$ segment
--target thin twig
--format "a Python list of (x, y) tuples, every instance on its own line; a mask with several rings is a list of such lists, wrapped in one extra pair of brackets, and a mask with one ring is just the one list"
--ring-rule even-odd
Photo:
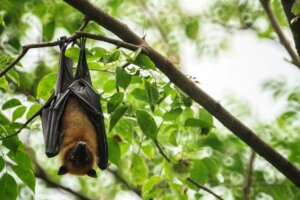
[(156, 146), (158, 149), (161, 155), (170, 163), (171, 163), (171, 159), (165, 154), (159, 143), (157, 139), (154, 140)]
[[(201, 189), (211, 194), (217, 198), (221, 200), (223, 200), (223, 198), (218, 195), (208, 188), (200, 184), (196, 181), (193, 179), (189, 177), (187, 178), (186, 179), (200, 189)], [(154, 140), (156, 146), (158, 149), (161, 155), (170, 163), (171, 163), (171, 159), (165, 154), (157, 139)]]
[(83, 31), (85, 29), (89, 22), (90, 21), (88, 16), (85, 16), (83, 20), (83, 22), (78, 31)]
[(166, 32), (164, 30), (160, 23), (157, 19), (156, 17), (150, 9), (146, 4), (147, 3), (143, 0), (136, 0), (141, 6), (148, 15), (149, 17), (149, 19), (153, 26), (156, 27), (161, 37), (161, 38), (165, 45), (168, 49), (168, 51), (171, 51), (172, 49), (169, 44), (169, 43)]
[(250, 200), (250, 193), (252, 182), (253, 167), (255, 159), (256, 154), (252, 149), (249, 161), (247, 168), (246, 174), (245, 175), (245, 179), (243, 187), (243, 200)]
[(198, 183), (193, 179), (188, 177), (187, 180), (194, 184), (195, 185), (199, 188), (211, 194), (220, 200), (224, 200), (224, 199), (212, 191), (206, 187)]
[[(29, 44), (22, 47), (23, 49), (20, 55), (10, 64), (2, 71), (0, 73), (0, 78), (3, 76), (21, 60), (25, 55), (28, 51), (30, 49), (36, 48), (51, 47), (56, 46), (64, 42), (70, 42), (75, 40), (81, 37), (84, 37), (92, 39), (106, 42), (124, 48), (135, 51), (136, 50), (142, 47), (140, 47), (140, 46), (128, 43), (118, 40), (99, 35), (89, 33), (81, 32), (77, 32), (69, 37), (68, 36), (65, 40), (61, 40), (49, 42), (45, 42), (33, 44)], [(146, 54), (146, 49), (142, 48), (142, 52)]]
[(270, 0), (260, 0), (261, 3), (265, 11), (268, 16), (272, 26), (278, 36), (281, 43), (285, 48), (291, 57), (292, 59), (292, 63), (298, 67), (300, 70), (300, 61), (299, 57), (297, 53), (292, 46), (291, 46), (289, 41), (284, 34), (280, 26), (278, 21), (275, 16), (274, 13), (271, 8)]

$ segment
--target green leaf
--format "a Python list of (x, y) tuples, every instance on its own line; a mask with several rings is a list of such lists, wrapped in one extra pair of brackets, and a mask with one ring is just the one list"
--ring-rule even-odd
[(5, 161), (4, 161), (3, 157), (0, 157), (0, 172), (4, 169), (5, 165)]
[(5, 90), (9, 89), (8, 88), (8, 83), (6, 79), (4, 78), (6, 77), (1, 77), (0, 80), (0, 88), (1, 88)]
[(169, 183), (170, 187), (175, 194), (176, 194), (177, 198), (177, 199), (182, 200), (188, 200), (187, 194), (186, 193), (184, 189), (183, 190), (183, 186), (176, 183), (171, 182)]
[(143, 110), (137, 110), (136, 113), (136, 117), (139, 125), (143, 133), (143, 134), (152, 139), (155, 140), (157, 136), (158, 130), (156, 123), (152, 116), (147, 112)]
[(138, 155), (139, 154), (134, 153), (133, 156), (131, 172), (131, 176), (134, 183), (138, 185), (140, 185), (147, 179), (148, 175), (148, 167), (143, 158)]
[(109, 57), (107, 63), (117, 61), (119, 59), (121, 54), (120, 51), (116, 50), (118, 51), (113, 52)]
[[(7, 139), (3, 140), (3, 145), (14, 153), (16, 153), (20, 145), (20, 141), (18, 137), (19, 136), (14, 136), (12, 137), (11, 137)], [(8, 134), (12, 134), (14, 133), (10, 133)]]
[(43, 39), (45, 39), (47, 41), (51, 40), (53, 38), (55, 30), (55, 20), (52, 20), (46, 23), (43, 23)]
[(55, 73), (53, 73), (43, 77), (41, 81), (39, 82), (37, 90), (37, 94), (36, 98), (38, 99), (42, 98), (42, 99), (46, 100), (51, 96), (52, 92), (52, 87), (53, 89), (56, 82), (56, 78), (57, 74)]
[(144, 89), (136, 88), (134, 90), (133, 89), (131, 93), (130, 93), (135, 99), (143, 101), (148, 103), (148, 101), (145, 90)]
[(13, 177), (10, 174), (6, 173), (1, 177), (0, 182), (0, 194), (1, 200), (13, 200), (17, 199), (18, 189), (17, 184)]
[(300, 2), (297, 2), (297, 1), (293, 4), (292, 9), (293, 10), (291, 10), (293, 14), (297, 16), (298, 15), (300, 14)]
[(174, 145), (172, 146), (177, 146), (178, 145), (177, 142), (177, 138), (178, 134), (177, 136), (177, 131), (173, 131), (170, 136), (169, 139), (170, 144)]
[[(207, 182), (209, 170), (203, 162), (202, 160), (194, 160), (193, 163), (193, 167), (191, 171), (191, 178), (195, 180), (196, 181), (201, 184), (205, 184)], [(213, 168), (212, 170), (214, 170)]]
[(71, 58), (73, 60), (77, 60), (79, 59), (80, 49), (77, 47), (70, 47), (72, 48), (68, 48), (65, 53), (65, 56)]
[(15, 84), (19, 85), (19, 80), (20, 82), (19, 75), (14, 69), (12, 69), (10, 70), (5, 74), (9, 77), (9, 79), (15, 83)]
[(144, 183), (142, 188), (143, 194), (153, 189), (153, 187), (159, 183), (163, 180), (163, 177), (159, 176), (151, 176), (150, 179), (146, 180)]
[(181, 109), (183, 108), (176, 108), (174, 109), (173, 109), (165, 113), (163, 116), (164, 121), (171, 121), (175, 120), (179, 117), (183, 110)]
[(18, 99), (14, 98), (4, 103), (2, 107), (2, 110), (4, 110), (15, 107), (21, 105), (21, 103)]
[(207, 122), (200, 119), (190, 118), (188, 118), (185, 123), (185, 126), (195, 127), (204, 128), (209, 128), (213, 127), (213, 125)]
[(120, 160), (121, 154), (121, 150), (119, 145), (118, 142), (116, 142), (113, 138), (109, 137), (108, 140), (108, 150), (109, 160), (113, 163), (117, 165), (118, 165), (118, 164)]
[(0, 26), (5, 27), (5, 24), (4, 19), (2, 14), (0, 14)]
[(99, 47), (95, 47), (91, 49), (90, 48), (90, 53), (91, 53), (93, 58), (95, 58), (99, 59), (103, 57), (103, 56), (107, 54), (107, 50), (103, 48)]
[(107, 104), (107, 108), (108, 112), (109, 113), (113, 112), (120, 104), (123, 100), (124, 96), (124, 93), (118, 92), (119, 93), (115, 93), (110, 99)]
[(11, 168), (22, 181), (34, 192), (35, 192), (35, 177), (32, 171), (18, 166), (12, 166)]
[(206, 122), (212, 126), (213, 126), (213, 118), (211, 114), (206, 110), (202, 108), (199, 110), (199, 119), (205, 122)]
[(199, 24), (198, 20), (194, 20), (192, 21), (186, 25), (185, 31), (187, 36), (191, 39), (193, 40), (197, 39), (198, 36)]
[(159, 98), (159, 94), (156, 83), (150, 83), (147, 81), (145, 81), (145, 90), (147, 99), (151, 106), (152, 111), (154, 111), (154, 108), (157, 103)]
[(211, 158), (205, 157), (207, 158), (204, 158), (201, 160), (202, 162), (206, 167), (207, 170), (208, 168), (207, 175), (208, 173), (211, 177), (215, 177), (219, 170), (219, 166), (215, 160)]
[(134, 64), (144, 69), (150, 69), (155, 70), (156, 68), (156, 67), (152, 60), (147, 56), (143, 54), (138, 54), (138, 55), (133, 63)]
[(126, 106), (122, 106), (115, 110), (112, 114), (110, 120), (110, 124), (109, 131), (111, 131), (120, 119), (125, 113), (128, 108), (128, 106), (124, 105)]
[(117, 68), (116, 66), (116, 85), (122, 87), (124, 89), (126, 89), (129, 85), (131, 81), (131, 75), (126, 72), (123, 68), (118, 66)]
[(18, 108), (14, 110), (12, 120), (13, 122), (17, 120), (19, 118), (23, 116), (23, 115), (26, 111), (26, 107), (25, 106), (22, 106), (18, 107)]
[(9, 158), (10, 158), (15, 162), (17, 163), (19, 167), (21, 167), (25, 169), (33, 170), (32, 165), (32, 163), (27, 153), (21, 150), (17, 150), (15, 154), (14, 153), (10, 151), (8, 154)]
[(9, 125), (10, 124), (10, 120), (1, 112), (0, 113), (0, 125)]
[(116, 86), (115, 84), (115, 80), (110, 80), (106, 81), (103, 87), (103, 90), (105, 93), (109, 93), (113, 92)]
[(33, 104), (29, 109), (26, 115), (26, 118), (27, 120), (31, 117), (42, 107), (41, 104)]

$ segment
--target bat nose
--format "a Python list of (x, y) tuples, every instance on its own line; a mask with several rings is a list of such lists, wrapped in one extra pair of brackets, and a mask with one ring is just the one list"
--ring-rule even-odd
[(77, 143), (77, 146), (80, 147), (85, 147), (86, 146), (86, 142), (81, 141)]

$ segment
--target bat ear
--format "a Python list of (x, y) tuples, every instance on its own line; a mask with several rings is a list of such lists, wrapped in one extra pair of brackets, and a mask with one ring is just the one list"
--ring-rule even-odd
[(89, 176), (95, 178), (97, 178), (97, 174), (95, 170), (93, 169), (92, 169), (88, 171), (87, 174)]
[(64, 174), (68, 173), (68, 169), (64, 166), (61, 166), (58, 171), (58, 175), (66, 175)]

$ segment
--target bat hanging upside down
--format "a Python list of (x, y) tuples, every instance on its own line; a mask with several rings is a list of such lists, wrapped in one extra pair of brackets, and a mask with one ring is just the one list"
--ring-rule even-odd
[(87, 175), (93, 177), (98, 177), (93, 167), (97, 163), (100, 169), (105, 169), (108, 165), (108, 149), (103, 116), (99, 96), (92, 86), (91, 80), (87, 64), (85, 52), (85, 38), (78, 45), (80, 49), (80, 53), (76, 73), (74, 77), (72, 71), (73, 65), (71, 59), (65, 56), (65, 51), (68, 44), (64, 43), (60, 45), (61, 51), (59, 69), (56, 87), (54, 95), (45, 105), (42, 110), (42, 124), (46, 150), (46, 155), (50, 158), (59, 154), (63, 165), (59, 169), (58, 174), (61, 175), (68, 173), (76, 175)]

